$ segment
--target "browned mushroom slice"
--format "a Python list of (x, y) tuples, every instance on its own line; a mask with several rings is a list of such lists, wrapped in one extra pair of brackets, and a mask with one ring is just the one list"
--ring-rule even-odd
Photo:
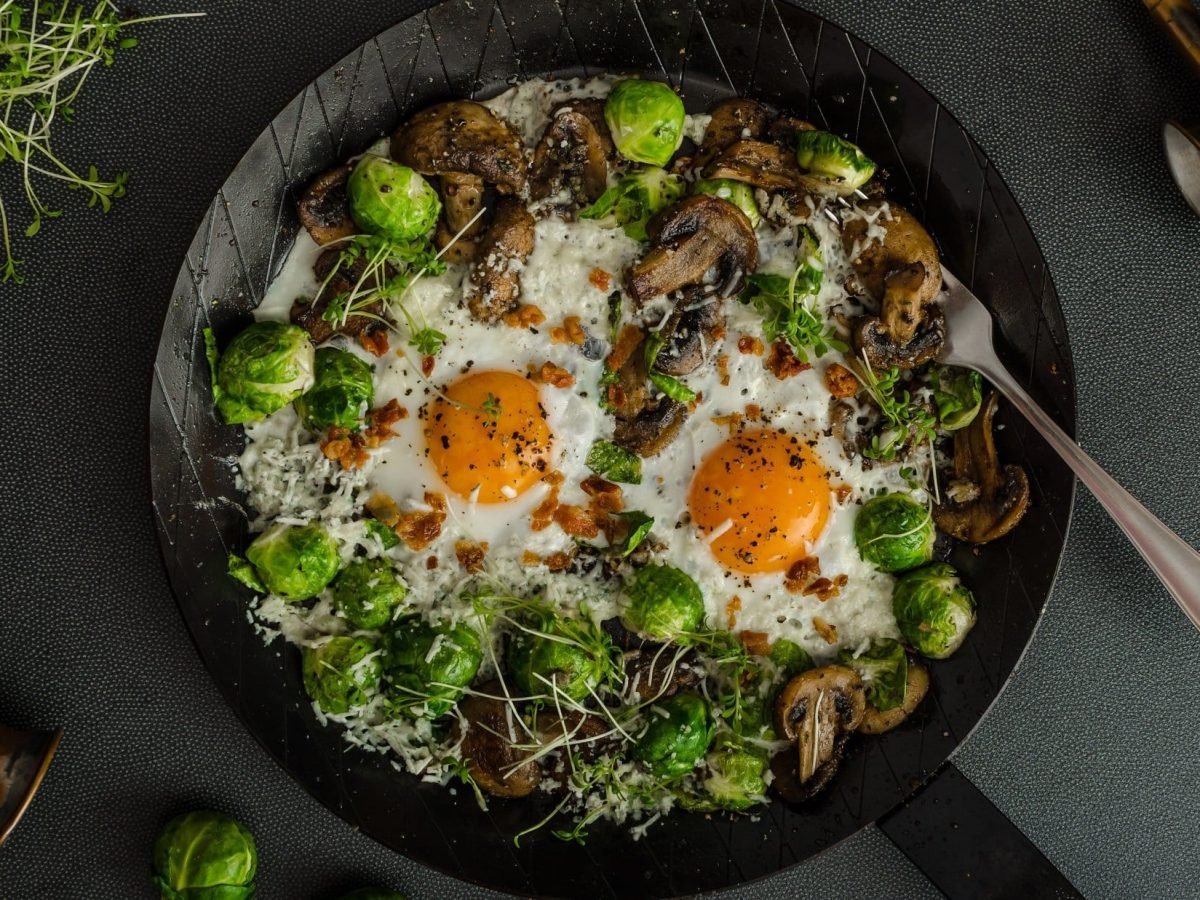
[(485, 182), (479, 176), (459, 173), (446, 173), (440, 177), (441, 195), (443, 202), (445, 225), (452, 237), (462, 232), (460, 240), (474, 238), (483, 231), (484, 225), (481, 218), (476, 217), (483, 205), (485, 190)]
[(772, 141), (793, 152), (795, 148), (795, 138), (800, 132), (816, 130), (815, 126), (805, 120), (792, 116), (785, 115), (778, 118), (772, 123), (768, 131), (768, 136)]
[(674, 646), (647, 644), (624, 653), (625, 688), (636, 696), (641, 704), (670, 696), (681, 690), (694, 686), (699, 680), (700, 674), (693, 666), (694, 654), (690, 651), (680, 656)]
[(351, 217), (347, 197), (347, 183), (352, 168), (347, 165), (342, 165), (322, 174), (309, 185), (301, 196), (298, 205), (298, 216), (302, 224), (316, 243), (323, 245), (356, 234), (359, 230)]
[(657, 371), (673, 376), (682, 376), (690, 374), (700, 367), (706, 358), (706, 350), (716, 339), (723, 325), (723, 319), (720, 309), (720, 299), (714, 292), (706, 298), (696, 292), (681, 300), (661, 331), (669, 336), (657, 355), (654, 366)]
[[(912, 214), (897, 204), (874, 200), (864, 202), (858, 207), (859, 215), (848, 217), (842, 230), (843, 247), (848, 255), (859, 284), (871, 299), (882, 304), (886, 300), (889, 277), (911, 266), (919, 265), (922, 277), (914, 282), (906, 277), (896, 288), (902, 291), (904, 301), (923, 307), (932, 301), (942, 287), (941, 270), (937, 250), (931, 237)], [(880, 228), (883, 236), (877, 236)]]
[(614, 432), (614, 442), (628, 450), (643, 457), (653, 457), (669, 444), (679, 432), (689, 412), (685, 404), (663, 397), (655, 405), (649, 406), (630, 418), (617, 420)]
[(533, 249), (535, 221), (519, 199), (511, 197), (502, 197), (497, 203), (494, 218), (480, 241), (477, 253), (477, 261), (471, 273), (471, 289), (468, 296), (468, 305), (473, 315), (482, 322), (494, 321), (517, 305), (520, 294), (519, 268), (528, 258)]
[(465, 174), (476, 176), (505, 194), (520, 194), (526, 186), (527, 166), (524, 149), (519, 135), (505, 122), (484, 106), (471, 101), (460, 100), (434, 105), (414, 115), (392, 135), (391, 157), (425, 175)]
[(868, 700), (863, 718), (858, 730), (862, 734), (880, 734), (893, 729), (907, 719), (921, 702), (928, 691), (930, 684), (929, 672), (926, 668), (910, 658), (907, 662), (907, 676), (904, 700), (901, 706), (889, 710), (881, 711), (872, 706)]
[(455, 241), (455, 232), (450, 231), (448, 226), (443, 219), (439, 219), (434, 236), (434, 243), (439, 251), (444, 251), (442, 257), (445, 262), (450, 263), (466, 264), (475, 260), (478, 249), (478, 238), (468, 238), (460, 235)]
[(768, 111), (757, 101), (740, 98), (730, 98), (717, 103), (710, 111), (711, 118), (698, 151), (691, 162), (694, 167), (703, 168), (719, 153), (740, 140), (761, 138), (766, 130)]
[(377, 301), (362, 310), (366, 315), (349, 315), (344, 322), (332, 322), (323, 318), (331, 301), (340, 295), (348, 294), (354, 287), (362, 271), (362, 261), (348, 269), (340, 268), (335, 272), (334, 268), (338, 265), (340, 250), (330, 248), (319, 255), (313, 269), (324, 287), (310, 304), (298, 299), (292, 306), (289, 316), (291, 322), (305, 329), (314, 343), (318, 344), (328, 340), (336, 333), (355, 336), (378, 326), (378, 320), (385, 312), (383, 301)]
[(594, 202), (607, 188), (609, 161), (615, 156), (615, 150), (603, 113), (603, 101), (594, 98), (571, 101), (555, 110), (534, 154), (530, 194), (535, 199), (545, 199), (565, 184), (581, 202)]
[(954, 479), (946, 486), (941, 503), (934, 506), (933, 517), (938, 528), (956, 538), (976, 545), (999, 539), (1013, 529), (1027, 510), (1030, 500), (1030, 489), (1027, 475), (1021, 467), (1011, 464), (1002, 466), (998, 458), (993, 435), (993, 421), (998, 405), (997, 394), (991, 393), (980, 412), (969, 426), (954, 433)]
[(790, 680), (777, 695), (774, 711), (774, 723), (777, 735), (794, 743), (795, 749), (782, 752), (794, 760), (795, 781), (791, 785), (783, 778), (776, 787), (790, 800), (798, 802), (812, 796), (829, 782), (839, 763), (846, 736), (859, 728), (866, 710), (865, 689), (861, 679), (850, 667), (831, 665), (803, 672)]
[(710, 195), (694, 195), (666, 208), (649, 221), (647, 232), (652, 248), (627, 272), (626, 283), (629, 293), (639, 302), (689, 286), (702, 284), (712, 269), (724, 295), (736, 290), (745, 274), (755, 270), (757, 263), (757, 242), (753, 228), (744, 214), (732, 204)]
[(741, 140), (731, 145), (717, 155), (705, 168), (703, 173), (706, 178), (725, 178), (747, 183), (767, 191), (785, 190), (794, 191), (804, 190), (806, 186), (805, 178), (797, 162), (794, 152), (773, 143), (751, 140)]
[[(454, 739), (460, 741), (461, 757), (466, 760), (470, 775), (481, 789), (495, 796), (516, 798), (527, 796), (537, 788), (543, 778), (538, 762), (528, 760), (528, 752), (515, 745), (531, 740), (516, 721), (518, 714), (510, 709), (507, 701), (472, 694), (460, 702), (454, 729)], [(502, 693), (501, 684), (493, 681), (481, 687), (480, 693), (496, 696)]]
[(931, 304), (923, 313), (923, 320), (910, 340), (903, 345), (893, 339), (884, 326), (879, 316), (862, 316), (854, 320), (852, 331), (852, 339), (855, 349), (865, 354), (872, 370), (882, 370), (892, 367), (913, 368), (935, 359), (941, 351), (946, 336), (945, 319), (940, 307)]

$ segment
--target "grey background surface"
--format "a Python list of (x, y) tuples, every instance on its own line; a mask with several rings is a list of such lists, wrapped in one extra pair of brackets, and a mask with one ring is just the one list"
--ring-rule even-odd
[[(0, 482), (0, 721), (68, 728), (60, 754), (25, 820), (0, 852), (0, 898), (132, 898), (153, 896), (145, 877), (153, 835), (167, 816), (194, 805), (212, 805), (245, 819), (259, 838), (262, 898), (325, 898), (367, 881), (391, 884), (419, 898), (477, 896), (472, 888), (421, 869), (351, 830), (287, 779), (225, 709), (191, 645), (159, 566), (145, 476), (145, 409), (162, 307), (195, 226), (216, 189), (264, 124), (308, 81), (363, 40), (410, 13), (416, 4), (382, 0), (323, 5), (307, 0), (145, 0), (143, 13), (203, 8), (206, 19), (144, 27), (141, 46), (96, 76), (56, 149), (73, 161), (133, 170), (130, 195), (105, 218), (63, 197), (68, 214), (23, 248), (29, 280), (0, 289), (0, 416), (4, 448)], [(1200, 384), (1195, 373), (1200, 223), (1175, 194), (1159, 149), (1159, 122), (1168, 115), (1200, 118), (1200, 91), (1134, 0), (896, 0), (805, 0), (804, 5), (844, 26), (895, 59), (957, 115), (1006, 178), (1041, 243), (1067, 314), (1079, 381), (1079, 431), (1083, 445), (1186, 539), (1200, 543), (1200, 472), (1193, 464), (1200, 435)], [(1089, 897), (1183, 897), (1200, 895), (1195, 815), (1200, 805), (1200, 715), (1192, 683), (1200, 665), (1200, 640), (1091, 498), (1081, 491), (1063, 569), (1040, 630), (1007, 690), (955, 761)], [(873, 828), (802, 866), (730, 897), (923, 897), (937, 891)], [(77, 262), (66, 278), (39, 277), (48, 260), (65, 257)], [(47, 348), (40, 365), (10, 349), (34, 344)], [(79, 497), (99, 498), (102, 512), (78, 516)], [(20, 189), (0, 165), (0, 190), (7, 201)]]

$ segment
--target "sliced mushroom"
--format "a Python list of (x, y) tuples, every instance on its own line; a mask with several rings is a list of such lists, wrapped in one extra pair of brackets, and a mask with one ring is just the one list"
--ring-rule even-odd
[(652, 247), (627, 273), (626, 283), (629, 293), (639, 302), (689, 286), (702, 284), (712, 270), (723, 297), (735, 291), (746, 273), (753, 272), (757, 265), (757, 242), (753, 228), (744, 214), (732, 204), (710, 195), (693, 195), (667, 208), (651, 219), (647, 231)]
[(445, 225), (451, 238), (461, 232), (460, 240), (476, 238), (483, 230), (484, 226), (482, 219), (476, 217), (483, 205), (486, 187), (483, 179), (475, 175), (456, 173), (446, 173), (440, 177), (441, 196), (443, 201)]
[(792, 116), (785, 115), (778, 118), (772, 123), (768, 131), (768, 135), (772, 141), (793, 152), (795, 151), (795, 138), (800, 132), (816, 130), (815, 126), (805, 120)]
[(803, 192), (809, 187), (793, 151), (773, 143), (754, 140), (741, 140), (727, 147), (713, 158), (705, 168), (703, 173), (705, 178), (725, 178), (743, 182), (769, 192), (776, 191)]
[(1000, 538), (1013, 529), (1027, 510), (1030, 500), (1030, 486), (1025, 471), (1015, 464), (1001, 465), (996, 451), (993, 434), (993, 421), (998, 405), (997, 393), (992, 393), (970, 425), (954, 433), (954, 481), (948, 486), (941, 503), (934, 506), (933, 517), (938, 528), (955, 538), (975, 544), (983, 544)]
[(471, 289), (468, 295), (468, 305), (473, 315), (482, 322), (494, 321), (517, 305), (520, 294), (519, 270), (533, 250), (535, 221), (518, 198), (504, 197), (497, 202), (494, 218), (480, 241), (476, 255), (478, 260), (471, 274)]
[(706, 359), (707, 347), (711, 346), (723, 328), (719, 297), (714, 292), (706, 297), (697, 291), (682, 299), (662, 329), (669, 336), (657, 355), (654, 366), (657, 371), (673, 376), (682, 376), (690, 374), (700, 367)]
[(348, 269), (343, 267), (334, 272), (341, 254), (338, 249), (327, 249), (319, 255), (313, 269), (324, 288), (309, 304), (297, 299), (288, 314), (291, 322), (305, 329), (314, 343), (320, 344), (328, 340), (336, 333), (354, 336), (380, 327), (379, 320), (385, 313), (383, 301), (377, 301), (361, 311), (367, 315), (352, 315), (347, 317), (344, 323), (336, 323), (325, 320), (324, 315), (330, 303), (335, 297), (349, 293), (362, 275), (362, 261)]
[(864, 716), (858, 730), (862, 734), (880, 734), (893, 729), (907, 719), (921, 702), (928, 691), (930, 684), (929, 672), (925, 667), (910, 658), (907, 662), (907, 676), (904, 700), (901, 706), (884, 711), (877, 710), (868, 700)]
[[(859, 728), (866, 710), (865, 691), (861, 678), (850, 667), (831, 665), (802, 672), (790, 680), (779, 693), (775, 701), (774, 720), (776, 732), (782, 739), (794, 742), (795, 750), (783, 751), (794, 761), (794, 784), (782, 778), (777, 787), (789, 801), (799, 802), (812, 796), (828, 783), (839, 764), (847, 736)], [(787, 771), (784, 759), (779, 765)]]
[(494, 796), (515, 798), (527, 796), (537, 788), (543, 778), (541, 768), (536, 761), (528, 760), (528, 752), (515, 746), (528, 738), (517, 721), (518, 714), (506, 701), (492, 698), (502, 693), (502, 686), (493, 680), (484, 685), (480, 692), (491, 697), (472, 694), (461, 701), (453, 731), (454, 739), (460, 741), (461, 757), (466, 760), (470, 775), (481, 789)]
[(555, 109), (534, 154), (530, 193), (533, 199), (543, 199), (553, 194), (565, 184), (580, 201), (593, 202), (606, 190), (610, 159), (615, 158), (615, 150), (603, 112), (604, 101), (592, 98), (571, 101)]
[(663, 396), (657, 403), (626, 419), (618, 419), (614, 431), (614, 442), (642, 457), (653, 457), (675, 439), (688, 415), (688, 406)]
[(719, 102), (710, 110), (711, 118), (698, 151), (692, 159), (692, 165), (697, 168), (703, 168), (719, 153), (740, 140), (761, 138), (767, 127), (768, 111), (758, 102), (742, 98), (730, 98)]
[(350, 165), (341, 165), (317, 177), (305, 190), (298, 203), (298, 216), (301, 223), (316, 243), (322, 245), (356, 234), (359, 230), (351, 217), (347, 197), (347, 184), (351, 170)]
[(392, 157), (424, 175), (464, 174), (476, 176), (503, 194), (519, 194), (525, 189), (527, 177), (527, 162), (520, 137), (509, 125), (487, 108), (473, 101), (459, 100), (434, 105), (416, 114), (394, 133), (390, 144)]
[(448, 263), (466, 264), (474, 261), (478, 253), (479, 242), (477, 238), (473, 239), (462, 236), (455, 240), (455, 232), (451, 232), (444, 219), (439, 219), (434, 236), (434, 244), (440, 251), (444, 251), (442, 258)]
[[(620, 736), (605, 718), (599, 715), (571, 710), (566, 710), (561, 713), (549, 710), (544, 710), (536, 716), (535, 729), (539, 739), (546, 744), (556, 743), (564, 745), (569, 741), (572, 750), (579, 753), (586, 761), (591, 761), (618, 747)], [(564, 775), (569, 775), (570, 767), (564, 767)]]
[(673, 646), (647, 644), (626, 652), (623, 660), (626, 690), (633, 692), (642, 703), (664, 698), (695, 685), (699, 681), (700, 673), (693, 667), (694, 653), (688, 652), (679, 658)]
[(935, 359), (941, 351), (946, 337), (945, 318), (940, 306), (932, 305), (924, 310), (923, 319), (911, 339), (906, 343), (899, 343), (892, 338), (879, 316), (861, 316), (854, 320), (852, 330), (852, 339), (855, 349), (866, 354), (871, 369), (880, 370), (892, 367), (913, 368)]

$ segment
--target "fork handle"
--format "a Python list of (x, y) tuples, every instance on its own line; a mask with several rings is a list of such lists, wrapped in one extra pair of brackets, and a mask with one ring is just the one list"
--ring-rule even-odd
[(1053, 421), (997, 360), (994, 365), (974, 365), (1039, 432), (1088, 488), (1133, 544), (1194, 625), (1200, 630), (1200, 553), (1174, 533), (1110, 476)]

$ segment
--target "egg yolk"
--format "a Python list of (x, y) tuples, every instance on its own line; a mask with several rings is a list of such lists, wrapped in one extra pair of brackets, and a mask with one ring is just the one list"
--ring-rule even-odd
[(446, 486), (455, 493), (469, 500), (478, 488), (478, 503), (498, 503), (513, 499), (537, 483), (549, 466), (551, 435), (536, 385), (521, 375), (505, 371), (484, 371), (465, 376), (452, 383), (427, 407), (424, 428), (428, 457)]
[(705, 535), (713, 535), (708, 544), (715, 559), (730, 570), (747, 573), (766, 573), (786, 570), (796, 560), (806, 556), (824, 528), (829, 513), (830, 491), (826, 470), (813, 450), (796, 435), (774, 430), (756, 430), (736, 435), (715, 449), (703, 460), (691, 483), (688, 501), (692, 520)]

